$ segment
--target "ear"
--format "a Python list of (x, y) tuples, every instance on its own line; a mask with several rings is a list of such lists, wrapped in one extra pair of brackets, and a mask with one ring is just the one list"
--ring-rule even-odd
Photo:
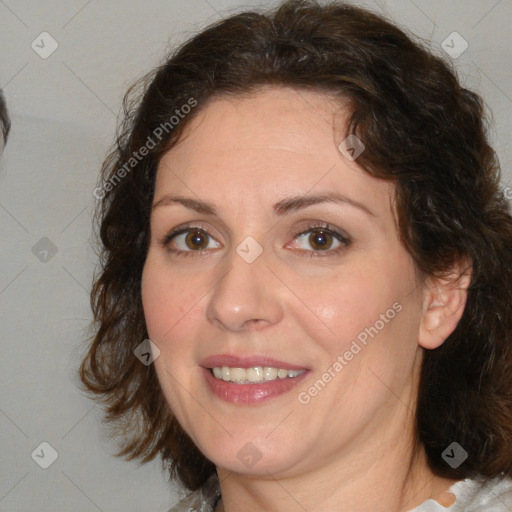
[(444, 278), (438, 278), (430, 277), (425, 284), (424, 293), (423, 314), (420, 326), (419, 343), (423, 348), (432, 349), (439, 347), (455, 329), (462, 316), (467, 301), (467, 292), (471, 279), (471, 264), (466, 260), (458, 262)]

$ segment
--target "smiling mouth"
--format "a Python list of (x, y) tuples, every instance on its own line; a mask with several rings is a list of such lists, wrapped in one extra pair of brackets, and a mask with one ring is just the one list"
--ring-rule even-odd
[(257, 366), (248, 368), (232, 367), (222, 366), (224, 367), (214, 367), (209, 369), (210, 372), (216, 379), (237, 384), (256, 384), (273, 381), (293, 378), (302, 375), (307, 370), (291, 370), (274, 367), (262, 366)]

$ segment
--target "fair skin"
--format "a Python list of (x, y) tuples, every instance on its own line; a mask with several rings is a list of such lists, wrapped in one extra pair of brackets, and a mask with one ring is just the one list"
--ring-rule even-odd
[[(393, 185), (371, 176), (337, 149), (343, 129), (343, 109), (325, 94), (269, 86), (252, 96), (216, 98), (191, 121), (179, 143), (162, 158), (157, 173), (151, 223), (151, 240), (143, 273), (142, 298), (149, 337), (161, 352), (154, 365), (166, 399), (184, 429), (200, 449), (217, 467), (223, 499), (217, 510), (386, 512), (411, 509), (432, 496), (449, 505), (450, 497), (441, 495), (454, 482), (433, 476), (421, 449), (414, 460), (411, 474), (406, 473), (412, 454), (415, 404), (423, 350), (438, 347), (455, 328), (465, 305), (464, 281), (453, 287), (448, 281), (420, 280), (412, 259), (399, 240), (395, 219)], [(298, 384), (286, 392), (257, 403), (232, 402), (217, 396), (207, 382), (202, 361), (217, 354), (271, 358), (307, 370)], [(334, 193), (344, 196), (343, 202), (325, 201), (277, 212), (274, 204), (296, 196), (317, 196)], [(338, 372), (331, 369), (362, 332), (375, 325), (378, 331)], [(235, 250), (249, 235), (261, 245), (262, 253), (250, 264)], [(299, 400), (330, 368), (332, 379), (305, 403)], [(210, 203), (215, 209), (215, 214), (170, 199), (169, 195)], [(172, 229), (188, 227), (193, 236), (181, 235), (162, 243)], [(258, 461), (248, 465), (241, 455), (249, 443)], [(341, 239), (319, 232), (324, 226), (343, 235)], [(394, 318), (375, 323), (395, 305)]]

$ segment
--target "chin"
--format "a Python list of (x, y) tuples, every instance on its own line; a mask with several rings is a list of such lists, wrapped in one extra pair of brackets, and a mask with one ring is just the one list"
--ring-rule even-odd
[(242, 434), (239, 430), (233, 437), (226, 433), (220, 437), (219, 436), (204, 438), (199, 437), (197, 444), (204, 455), (218, 467), (237, 473), (246, 475), (263, 476), (274, 475), (285, 472), (298, 463), (300, 458), (306, 456), (297, 450), (298, 440), (294, 440), (292, 436), (277, 436), (273, 439), (268, 437), (268, 431), (264, 434), (257, 434), (250, 429), (246, 429), (246, 433)]

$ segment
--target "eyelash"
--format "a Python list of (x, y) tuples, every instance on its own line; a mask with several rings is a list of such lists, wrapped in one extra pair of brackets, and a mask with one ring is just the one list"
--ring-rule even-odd
[[(321, 231), (332, 236), (342, 244), (334, 250), (312, 250), (311, 251), (299, 249), (300, 252), (311, 253), (309, 257), (327, 257), (337, 255), (347, 248), (352, 242), (350, 238), (333, 228), (327, 224), (324, 223), (320, 224), (314, 224), (308, 225), (307, 229), (299, 231), (292, 236), (294, 240), (298, 237), (315, 230)], [(174, 238), (182, 234), (194, 231), (199, 232), (207, 237), (212, 238), (202, 226), (186, 226), (172, 231), (164, 237), (161, 243), (167, 250), (167, 251), (180, 257), (199, 256), (209, 251), (208, 250), (196, 251), (191, 250), (187, 251), (171, 248), (170, 243)]]

